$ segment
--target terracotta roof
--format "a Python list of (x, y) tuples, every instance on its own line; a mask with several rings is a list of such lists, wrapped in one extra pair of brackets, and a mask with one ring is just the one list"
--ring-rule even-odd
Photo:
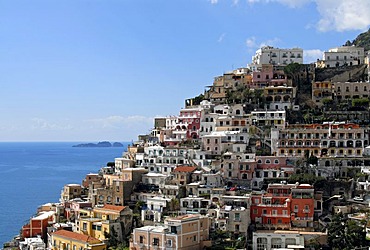
[(94, 244), (98, 243), (102, 243), (101, 241), (93, 237), (86, 235), (78, 233), (65, 230), (58, 230), (51, 235), (55, 235), (63, 237), (87, 243), (91, 243)]
[(174, 172), (193, 172), (197, 169), (196, 167), (188, 166), (180, 166), (176, 167), (173, 171)]
[(127, 207), (123, 206), (119, 206), (107, 204), (106, 204), (101, 208), (103, 209), (115, 211), (119, 212), (125, 209)]

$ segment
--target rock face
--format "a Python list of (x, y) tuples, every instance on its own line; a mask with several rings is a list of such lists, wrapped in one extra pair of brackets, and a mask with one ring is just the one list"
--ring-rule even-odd
[(123, 144), (118, 142), (114, 142), (113, 144), (108, 141), (101, 141), (103, 142), (93, 143), (86, 143), (74, 145), (73, 147), (123, 147)]
[(366, 81), (365, 77), (367, 66), (365, 65), (355, 65), (353, 66), (345, 66), (334, 68), (316, 68), (315, 71), (315, 81), (323, 81), (342, 82), (355, 82)]

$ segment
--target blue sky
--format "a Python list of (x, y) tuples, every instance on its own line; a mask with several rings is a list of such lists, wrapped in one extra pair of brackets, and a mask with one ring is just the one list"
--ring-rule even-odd
[(88, 141), (111, 140), (126, 141), (135, 140), (138, 134), (147, 133), (153, 125), (153, 116), (178, 115), (186, 98), (193, 97), (203, 92), (206, 85), (211, 85), (214, 77), (236, 68), (246, 66), (254, 53), (261, 45), (270, 45), (281, 48), (299, 47), (304, 49), (305, 62), (313, 61), (330, 48), (342, 45), (368, 29), (370, 24), (370, 1), (366, 0), (168, 0), (54, 0), (0, 0), (0, 114), (0, 141)]

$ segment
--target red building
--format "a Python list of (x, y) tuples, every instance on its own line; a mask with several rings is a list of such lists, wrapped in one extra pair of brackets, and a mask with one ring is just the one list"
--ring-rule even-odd
[(300, 184), (269, 184), (266, 193), (253, 193), (251, 197), (252, 201), (251, 210), (251, 221), (255, 223), (258, 228), (290, 228), (291, 226), (298, 227), (313, 227), (313, 222), (315, 201), (314, 198), (314, 190), (312, 186), (308, 184)]
[(180, 110), (180, 116), (178, 117), (179, 123), (186, 127), (187, 131), (186, 135), (187, 139), (195, 139), (199, 138), (200, 123), (202, 110), (201, 108), (185, 108)]
[(49, 222), (54, 222), (55, 217), (55, 213), (54, 211), (51, 211), (47, 212), (43, 212), (39, 214), (39, 215), (35, 217), (30, 219), (30, 223), (23, 226), (21, 232), (21, 236), (24, 238), (36, 237), (37, 235), (41, 236), (44, 240), (46, 239), (47, 229), (48, 225), (49, 227)]

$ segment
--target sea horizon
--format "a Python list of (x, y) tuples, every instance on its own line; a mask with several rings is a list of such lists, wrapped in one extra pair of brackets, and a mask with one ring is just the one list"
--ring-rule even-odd
[(12, 141), (8, 142), (0, 142), (0, 173), (3, 179), (0, 183), (0, 189), (3, 193), (0, 199), (2, 205), (0, 208), (0, 220), (3, 222), (0, 227), (0, 243), (2, 248), (4, 243), (10, 241), (15, 236), (19, 234), (20, 230), (36, 212), (38, 207), (46, 203), (59, 203), (60, 193), (64, 185), (71, 183), (76, 183), (80, 184), (87, 174), (92, 173), (97, 173), (101, 167), (105, 166), (109, 162), (113, 162), (114, 158), (121, 157), (130, 142), (120, 141), (109, 141), (123, 143), (125, 147), (72, 147), (78, 143), (93, 143), (101, 141), (26, 141), (21, 142)]

